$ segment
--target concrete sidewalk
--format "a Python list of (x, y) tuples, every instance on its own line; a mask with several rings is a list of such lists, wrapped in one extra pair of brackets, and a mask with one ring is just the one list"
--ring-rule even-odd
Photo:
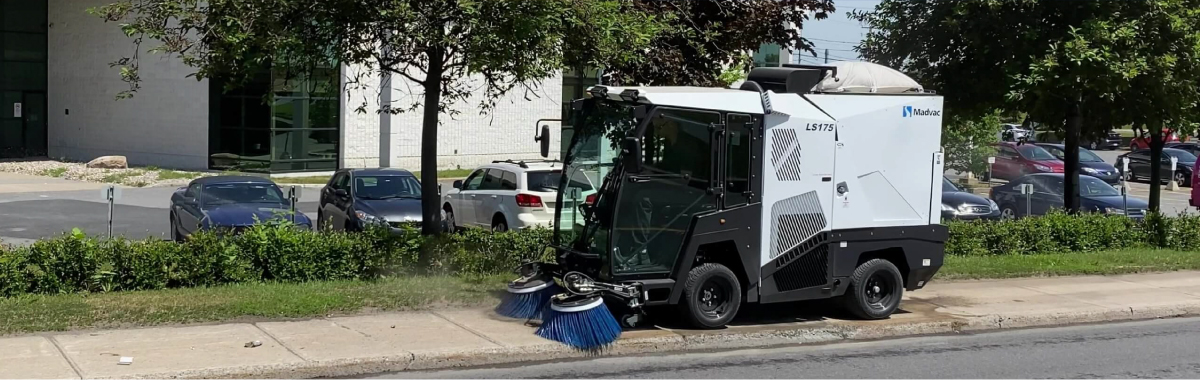
[[(231, 378), (286, 378), (353, 375), (383, 372), (592, 357), (597, 354), (576, 352), (533, 335), (534, 327), (496, 316), (487, 310), (450, 310), (434, 312), (394, 313), (301, 321), (242, 323), (49, 334), (0, 339), (0, 376), (7, 378)], [(850, 321), (797, 309), (805, 305), (770, 305), (748, 310), (747, 315), (725, 330), (702, 331), (660, 328), (629, 331), (603, 355), (623, 355), (658, 352), (774, 346), (1011, 328), (1170, 317), (1200, 313), (1200, 271), (1104, 277), (1073, 277), (933, 283), (921, 291), (908, 293), (901, 312), (884, 321)], [(119, 357), (133, 357), (132, 365), (118, 365)], [(246, 348), (246, 342), (261, 341), (260, 347)]]

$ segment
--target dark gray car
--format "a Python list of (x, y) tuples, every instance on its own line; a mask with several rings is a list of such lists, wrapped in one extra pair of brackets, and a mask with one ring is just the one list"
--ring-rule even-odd
[(388, 225), (394, 232), (399, 232), (406, 226), (419, 229), (422, 220), (421, 205), (421, 184), (411, 172), (400, 169), (344, 169), (335, 173), (321, 192), (318, 215), (318, 228), (324, 229), (360, 231), (370, 224)]

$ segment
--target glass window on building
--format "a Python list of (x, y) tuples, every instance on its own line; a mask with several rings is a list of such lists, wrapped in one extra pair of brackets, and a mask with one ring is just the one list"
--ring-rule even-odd
[(336, 65), (332, 67), (314, 70), (303, 75), (294, 75), (277, 70), (265, 71), (252, 81), (232, 91), (224, 91), (222, 81), (212, 81), (214, 94), (211, 131), (210, 166), (214, 169), (259, 172), (335, 171), (339, 165), (340, 110), (339, 71)]
[(562, 113), (562, 133), (560, 141), (561, 148), (560, 152), (566, 152), (572, 136), (571, 104), (574, 100), (583, 98), (588, 88), (595, 85), (602, 84), (601, 77), (602, 70), (593, 68), (588, 69), (582, 68), (565, 70), (563, 74)]
[(46, 93), (47, 87), (47, 0), (0, 0), (0, 103), (0, 158), (35, 156), (47, 155)]

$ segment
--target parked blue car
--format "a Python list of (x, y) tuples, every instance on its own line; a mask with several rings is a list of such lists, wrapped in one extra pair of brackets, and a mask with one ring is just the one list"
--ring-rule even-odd
[[(180, 241), (200, 230), (222, 230), (234, 233), (239, 233), (248, 227), (260, 222), (275, 220), (292, 220), (291, 207), (290, 202), (279, 187), (269, 179), (247, 176), (214, 176), (195, 179), (186, 186), (178, 189), (171, 195), (170, 222), (172, 240)], [(307, 216), (297, 210), (294, 216), (294, 223), (303, 228), (311, 229), (311, 221)]]

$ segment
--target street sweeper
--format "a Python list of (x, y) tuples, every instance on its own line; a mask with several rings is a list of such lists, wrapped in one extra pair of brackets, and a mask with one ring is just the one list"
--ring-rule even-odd
[[(519, 278), (508, 285), (508, 296), (495, 310), (505, 316), (542, 320), (536, 334), (581, 349), (596, 349), (617, 340), (623, 327), (634, 327), (652, 318), (665, 323), (682, 322), (700, 328), (718, 328), (730, 323), (744, 303), (764, 304), (833, 298), (852, 315), (865, 319), (885, 319), (897, 310), (904, 291), (922, 289), (942, 266), (948, 230), (940, 222), (943, 163), (941, 150), (942, 100), (896, 70), (864, 62), (834, 66), (789, 66), (753, 69), (739, 88), (592, 86), (585, 98), (572, 102), (573, 137), (563, 158), (563, 178), (553, 206), (562, 220), (555, 224), (551, 246), (557, 255), (555, 261), (528, 263), (518, 268)], [(548, 126), (538, 136), (544, 155), (548, 150)]]

